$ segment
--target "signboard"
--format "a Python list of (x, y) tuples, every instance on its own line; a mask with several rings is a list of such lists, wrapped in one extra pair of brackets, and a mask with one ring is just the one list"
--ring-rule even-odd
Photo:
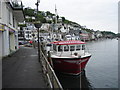
[(0, 23), (0, 31), (4, 31), (4, 25), (1, 25)]

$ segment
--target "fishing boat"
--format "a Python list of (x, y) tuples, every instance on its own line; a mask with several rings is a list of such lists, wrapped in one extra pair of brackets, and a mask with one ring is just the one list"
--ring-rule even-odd
[(86, 51), (86, 43), (78, 40), (71, 40), (67, 41), (57, 41), (51, 42), (51, 46), (50, 50), (51, 56), (49, 57), (51, 57), (54, 70), (57, 71), (67, 74), (77, 75), (81, 73), (85, 68), (85, 67), (91, 56), (91, 54)]

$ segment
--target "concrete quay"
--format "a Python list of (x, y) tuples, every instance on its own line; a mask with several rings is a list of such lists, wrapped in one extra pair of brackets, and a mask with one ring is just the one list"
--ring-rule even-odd
[(37, 49), (35, 49), (31, 47), (24, 47), (22, 46), (17, 52), (12, 55), (11, 55), (7, 57), (3, 58), (2, 63), (2, 86), (3, 90), (5, 88), (47, 88), (46, 82), (43, 76), (44, 75), (42, 71), (42, 67), (40, 63), (38, 61)]

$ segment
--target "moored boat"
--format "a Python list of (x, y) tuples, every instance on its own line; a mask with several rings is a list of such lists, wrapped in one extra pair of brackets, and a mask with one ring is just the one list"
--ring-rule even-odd
[(87, 63), (91, 56), (91, 54), (87, 52), (85, 47), (86, 43), (78, 40), (70, 40), (68, 41), (59, 41), (51, 42), (52, 46), (51, 47), (50, 53), (51, 51), (51, 58), (53, 63), (53, 67), (55, 71), (57, 71), (68, 74), (77, 75), (79, 74), (84, 70)]

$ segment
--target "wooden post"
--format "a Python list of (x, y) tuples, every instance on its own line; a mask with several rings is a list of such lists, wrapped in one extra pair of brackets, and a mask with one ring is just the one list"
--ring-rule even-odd
[(52, 67), (53, 69), (53, 62), (51, 56), (50, 51), (48, 51), (48, 60), (50, 63), (50, 64)]

